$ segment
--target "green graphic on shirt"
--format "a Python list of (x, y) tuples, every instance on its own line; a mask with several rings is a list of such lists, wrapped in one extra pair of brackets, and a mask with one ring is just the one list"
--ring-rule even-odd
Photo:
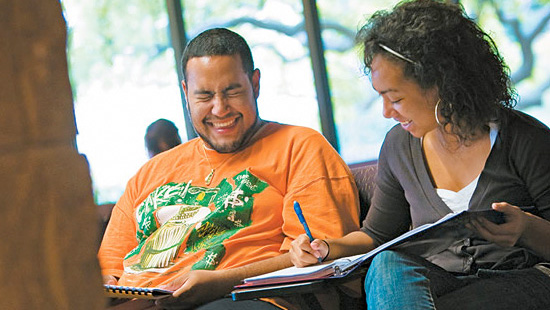
[[(254, 199), (253, 195), (262, 192), (268, 185), (246, 170), (233, 177), (234, 187), (225, 179), (215, 188), (194, 187), (189, 184), (168, 183), (154, 190), (137, 209), (136, 214), (139, 229), (136, 235), (139, 245), (127, 255), (125, 259), (135, 257), (140, 261), (128, 267), (135, 272), (158, 270), (170, 267), (175, 259), (181, 251), (182, 243), (187, 240), (184, 246), (184, 253), (193, 253), (206, 248), (204, 257), (193, 265), (192, 269), (215, 269), (227, 251), (222, 242), (243, 228), (249, 226)], [(169, 219), (159, 227), (159, 222), (166, 214), (170, 215)], [(135, 256), (141, 252), (141, 257)], [(214, 210), (209, 209), (213, 204)]]
[[(189, 183), (177, 183), (171, 182), (161, 186), (155, 190), (140, 204), (136, 210), (136, 216), (138, 227), (136, 235), (138, 246), (126, 255), (125, 259), (134, 256), (140, 252), (146, 240), (157, 230), (158, 226), (155, 216), (155, 211), (162, 207), (175, 205), (200, 206), (206, 207), (212, 203), (218, 191), (218, 188), (191, 187)], [(185, 191), (187, 186), (187, 192)]]
[[(206, 217), (204, 221), (191, 232), (186, 245), (186, 252), (195, 252), (204, 248), (208, 249), (207, 254), (211, 255), (215, 255), (221, 259), (225, 253), (225, 248), (217, 252), (217, 245), (223, 246), (222, 242), (236, 233), (241, 229), (251, 224), (250, 219), (254, 200), (253, 195), (262, 192), (268, 185), (246, 170), (233, 177), (236, 187), (233, 189), (229, 183), (224, 179), (218, 187), (219, 191), (214, 200), (216, 209)], [(206, 254), (203, 260), (206, 265), (214, 269), (218, 265), (212, 266), (210, 263), (210, 259)], [(193, 266), (193, 269), (202, 269), (201, 261)]]
[(209, 249), (207, 249), (205, 253), (203, 258), (197, 262), (192, 266), (192, 269), (210, 270), (214, 270), (220, 262), (224, 256), (226, 251), (223, 244), (218, 244)]

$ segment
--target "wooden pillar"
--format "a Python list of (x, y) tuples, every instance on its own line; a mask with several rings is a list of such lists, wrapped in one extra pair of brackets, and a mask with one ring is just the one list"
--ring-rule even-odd
[(96, 255), (98, 240), (98, 220), (93, 198), (88, 165), (85, 159), (77, 153), (74, 144), (76, 130), (71, 89), (68, 77), (66, 51), (66, 28), (59, 0), (0, 0), (0, 239), (0, 309), (105, 309), (105, 301), (102, 294), (100, 273)]

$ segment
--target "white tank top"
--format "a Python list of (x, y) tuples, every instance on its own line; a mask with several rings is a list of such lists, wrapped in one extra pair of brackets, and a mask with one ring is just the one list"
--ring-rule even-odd
[[(436, 188), (436, 192), (445, 203), (453, 212), (457, 212), (467, 210), (474, 191), (477, 185), (479, 178), (479, 174), (472, 182), (457, 192), (451, 190), (443, 189)], [(494, 123), (490, 123), (490, 134), (491, 150), (495, 142), (498, 132), (498, 126)]]

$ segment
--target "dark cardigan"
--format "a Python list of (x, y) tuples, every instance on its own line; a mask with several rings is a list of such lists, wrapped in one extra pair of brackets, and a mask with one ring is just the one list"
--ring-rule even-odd
[[(504, 110), (497, 139), (486, 162), (468, 208), (474, 210), (489, 209), (493, 202), (506, 202), (518, 206), (535, 206), (540, 217), (550, 220), (550, 129), (534, 118), (515, 110)], [(414, 137), (397, 125), (387, 135), (381, 150), (378, 166), (377, 184), (367, 218), (363, 223), (362, 230), (369, 235), (379, 244), (394, 238), (412, 227), (434, 222), (448, 213), (452, 212), (436, 193), (424, 160), (420, 139)], [(531, 252), (519, 247), (503, 248), (478, 238), (470, 238), (459, 240), (451, 236), (441, 236), (443, 242), (449, 246), (437, 253), (424, 253), (424, 257), (449, 271), (471, 273), (480, 268), (504, 269), (529, 267), (541, 260)]]

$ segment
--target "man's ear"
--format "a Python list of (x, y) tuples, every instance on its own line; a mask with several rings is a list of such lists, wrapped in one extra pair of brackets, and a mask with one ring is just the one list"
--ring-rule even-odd
[(252, 85), (255, 99), (257, 99), (259, 97), (260, 85), (260, 71), (259, 69), (255, 69), (252, 76)]
[(187, 97), (187, 88), (185, 80), (183, 80), (181, 81), (182, 87), (184, 92), (186, 97)]
[(188, 92), (186, 84), (184, 80), (181, 81), (183, 82), (181, 82), (184, 93), (186, 106), (188, 111), (190, 111), (189, 107)]

